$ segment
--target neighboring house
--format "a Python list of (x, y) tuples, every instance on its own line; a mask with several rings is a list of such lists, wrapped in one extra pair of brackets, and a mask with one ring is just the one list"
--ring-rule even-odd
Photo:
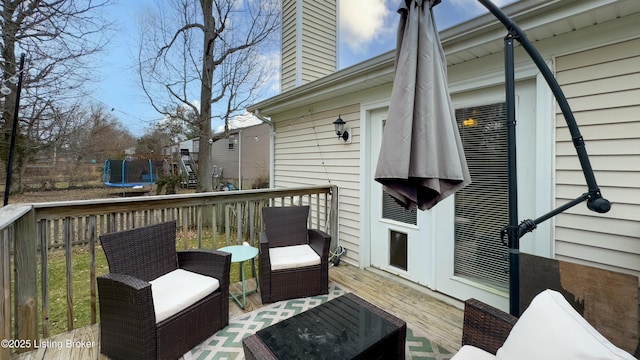
[(214, 186), (223, 185), (227, 182), (231, 182), (237, 189), (247, 189), (268, 187), (269, 173), (269, 138), (271, 133), (269, 124), (263, 124), (230, 130), (229, 136), (225, 139), (224, 134), (215, 134), (212, 146), (212, 159), (214, 166)]
[(177, 143), (163, 149), (163, 156), (168, 159), (171, 167), (174, 174), (180, 174), (182, 178), (181, 186), (189, 188), (196, 188), (198, 183), (197, 170), (197, 166), (199, 151), (199, 138), (194, 138)]
[(191, 161), (197, 164), (199, 152), (199, 138), (195, 138), (193, 139), (185, 140), (167, 147), (163, 148), (163, 157), (171, 159), (170, 163), (171, 163), (175, 171), (183, 172), (181, 162), (182, 158), (182, 154), (187, 154)]
[[(269, 175), (269, 139), (271, 132), (269, 124), (263, 123), (262, 124), (230, 130), (229, 137), (225, 137), (223, 133), (215, 134), (212, 139), (213, 184), (215, 188), (231, 183), (235, 189), (249, 189), (261, 187), (268, 187)], [(199, 138), (186, 140), (168, 147), (163, 150), (165, 156), (172, 156), (175, 171), (185, 172), (195, 171), (197, 166), (199, 151)], [(195, 163), (195, 165), (183, 167), (182, 162)]]
[[(507, 223), (504, 69), (503, 39), (508, 32), (490, 13), (440, 32), (440, 36), (447, 59), (449, 86), (474, 184), (427, 211), (408, 213), (389, 200), (373, 177), (394, 76), (394, 52), (390, 52), (336, 72), (328, 72), (305, 81), (307, 68), (336, 69), (328, 60), (304, 55), (304, 49), (317, 52), (319, 40), (333, 42), (328, 51), (335, 51), (335, 33), (314, 25), (315, 33), (302, 23), (283, 23), (283, 75), (296, 71), (298, 83), (283, 83), (283, 93), (251, 106), (249, 111), (272, 120), (273, 132), (272, 187), (333, 184), (339, 186), (339, 244), (347, 251), (341, 259), (356, 266), (378, 268), (460, 300), (473, 297), (507, 310), (508, 306), (506, 247), (501, 245), (499, 232)], [(583, 203), (545, 222), (521, 239), (522, 251), (628, 273), (640, 276), (640, 26), (640, 0), (521, 0), (503, 8), (526, 33), (556, 75), (577, 118), (602, 194), (614, 204), (607, 214), (592, 213)], [(518, 198), (520, 220), (534, 219), (588, 191), (567, 127), (544, 78), (520, 46), (516, 47)], [(339, 116), (347, 123), (352, 141), (346, 143), (336, 137), (332, 122)], [(315, 2), (297, 1), (299, 20)], [(287, 7), (282, 19), (291, 19), (295, 8)], [(328, 15), (336, 9), (327, 5)]]
[(185, 140), (164, 149), (163, 150), (163, 156), (173, 156), (180, 153), (182, 151), (187, 150), (195, 159), (197, 161), (199, 150), (199, 138), (194, 138), (196, 139)]

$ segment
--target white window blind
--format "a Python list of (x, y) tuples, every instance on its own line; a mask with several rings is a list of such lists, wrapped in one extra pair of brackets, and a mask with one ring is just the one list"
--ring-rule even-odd
[(383, 218), (401, 222), (406, 224), (417, 225), (417, 209), (408, 210), (399, 204), (397, 200), (387, 193), (383, 191), (383, 199), (382, 216)]
[[(402, 205), (393, 197), (387, 193), (383, 189), (382, 198), (382, 216), (384, 219), (388, 219), (404, 223), (413, 225), (417, 225), (417, 209), (408, 210)], [(386, 125), (386, 120), (383, 120), (382, 124), (383, 130)]]
[(500, 232), (508, 223), (508, 194), (506, 116), (506, 103), (499, 103), (456, 110), (456, 119), (459, 127), (465, 153), (472, 180), (471, 184), (455, 194), (455, 240), (454, 273), (458, 276), (469, 278), (493, 287), (503, 289), (508, 288), (507, 260), (508, 248), (501, 243)]

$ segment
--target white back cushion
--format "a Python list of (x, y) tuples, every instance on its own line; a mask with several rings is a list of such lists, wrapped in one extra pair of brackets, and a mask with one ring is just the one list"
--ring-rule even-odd
[(269, 248), (269, 255), (271, 266), (271, 270), (278, 270), (303, 267), (321, 264), (321, 257), (308, 245), (302, 245), (288, 246)]
[(498, 360), (606, 360), (636, 360), (631, 355), (616, 347), (593, 328), (565, 299), (563, 295), (556, 291), (546, 289), (535, 297), (516, 323), (502, 347), (498, 351), (496, 355)]
[(206, 276), (181, 269), (177, 269), (155, 279), (150, 281), (156, 319), (156, 324), (183, 310), (194, 304), (219, 288), (220, 284), (218, 279)]

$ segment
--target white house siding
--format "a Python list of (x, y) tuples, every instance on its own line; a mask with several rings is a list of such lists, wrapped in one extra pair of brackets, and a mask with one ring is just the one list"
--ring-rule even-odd
[[(359, 148), (359, 124), (360, 110), (359, 103), (332, 108), (330, 103), (315, 108), (329, 108), (315, 112), (309, 109), (297, 109), (278, 115), (275, 124), (275, 169), (274, 176), (275, 186), (279, 188), (286, 187), (318, 185), (337, 185), (339, 189), (339, 235), (340, 243), (348, 252), (341, 258), (357, 266), (359, 259), (359, 195), (360, 191)], [(333, 122), (339, 115), (351, 128), (352, 143), (344, 144), (335, 134)]]
[(337, 61), (337, 8), (335, 0), (325, 0), (323, 1), (304, 1), (304, 5), (302, 24), (302, 32), (304, 40), (304, 45), (302, 48), (302, 84), (307, 83), (332, 73), (336, 71)]
[(297, 70), (296, 63), (297, 56), (296, 45), (297, 47), (296, 34), (297, 29), (296, 22), (296, 13), (295, 8), (297, 0), (282, 0), (282, 38), (281, 67), (282, 71), (281, 76), (281, 90), (284, 91), (296, 86), (296, 78)]
[[(595, 214), (582, 206), (578, 206), (557, 217), (555, 232), (556, 257), (640, 276), (640, 37), (593, 48), (557, 57), (556, 62), (557, 78), (567, 97), (580, 127), (600, 187), (605, 198), (612, 202), (611, 211), (605, 214)], [(564, 119), (558, 108), (556, 142), (556, 205), (565, 203), (586, 190), (586, 184)]]
[(281, 90), (284, 91), (320, 78), (335, 72), (337, 65), (337, 5), (336, 0), (324, 0), (320, 1), (304, 0), (282, 0), (282, 60)]

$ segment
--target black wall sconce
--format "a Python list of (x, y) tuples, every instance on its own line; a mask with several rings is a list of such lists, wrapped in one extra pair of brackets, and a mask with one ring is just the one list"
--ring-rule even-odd
[(345, 142), (350, 142), (350, 138), (349, 134), (348, 129), (345, 129), (346, 122), (342, 119), (341, 120), (340, 114), (337, 119), (333, 122), (337, 136)]

